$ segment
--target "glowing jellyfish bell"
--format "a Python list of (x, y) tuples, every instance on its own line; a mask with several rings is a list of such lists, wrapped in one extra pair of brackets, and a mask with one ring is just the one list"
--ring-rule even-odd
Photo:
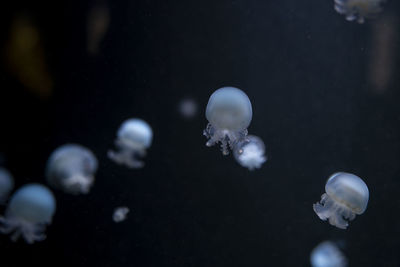
[(313, 205), (313, 209), (320, 219), (325, 220), (329, 219), (329, 223), (332, 225), (342, 229), (346, 229), (349, 221), (353, 220), (357, 214), (360, 215), (366, 210), (369, 198), (369, 191), (367, 186), (361, 178), (353, 174), (343, 172), (339, 172), (330, 176), (330, 177), (327, 181), (325, 188), (326, 193), (321, 196), (321, 202)]
[(347, 260), (343, 253), (339, 250), (335, 244), (329, 241), (324, 241), (312, 250), (310, 257), (311, 266), (314, 267), (343, 267), (347, 266)]
[(14, 186), (14, 180), (11, 174), (5, 169), (0, 167), (0, 204), (4, 203), (7, 198), (9, 194), (12, 190)]
[(234, 145), (233, 154), (236, 160), (240, 165), (249, 169), (249, 170), (253, 170), (261, 167), (262, 165), (267, 159), (265, 155), (265, 146), (263, 142), (259, 137), (251, 135), (247, 135), (243, 140), (241, 140)]
[(356, 21), (361, 24), (365, 22), (365, 18), (372, 18), (376, 16), (382, 9), (382, 5), (386, 0), (334, 0), (335, 4), (335, 9), (337, 12), (346, 16), (346, 20), (351, 21)]
[(129, 119), (122, 123), (117, 133), (117, 139), (115, 140), (115, 144), (119, 151), (114, 151), (110, 150), (108, 153), (108, 157), (112, 160), (118, 164), (125, 165), (130, 168), (140, 168), (144, 166), (144, 162), (139, 159), (146, 155), (146, 151), (151, 145), (153, 137), (153, 133), (151, 128), (149, 124), (144, 121), (140, 119), (135, 118), (133, 119)]
[(95, 178), (95, 173), (98, 167), (98, 162), (95, 156), (88, 148), (75, 144), (66, 144), (56, 149), (50, 156), (47, 163), (46, 177), (49, 184), (54, 187), (62, 190), (65, 192), (73, 194), (85, 194), (89, 193), (90, 189), (94, 182)]
[(40, 184), (27, 184), (18, 189), (12, 196), (5, 212), (5, 217), (0, 217), (0, 233), (7, 234), (14, 232), (11, 237), (14, 242), (22, 235), (26, 242), (30, 244), (34, 243), (36, 241), (43, 241), (47, 236), (44, 234), (46, 226), (52, 222), (52, 218), (56, 210), (56, 204), (55, 199), (51, 191), (46, 187)]
[(210, 97), (206, 109), (206, 117), (209, 122), (203, 133), (209, 140), (206, 144), (207, 146), (211, 146), (219, 142), (221, 143), (221, 148), (223, 155), (229, 154), (229, 148), (233, 149), (234, 144), (245, 137), (247, 134), (247, 127), (249, 126), (252, 119), (252, 105), (247, 95), (240, 89), (232, 87), (224, 87), (215, 91)]

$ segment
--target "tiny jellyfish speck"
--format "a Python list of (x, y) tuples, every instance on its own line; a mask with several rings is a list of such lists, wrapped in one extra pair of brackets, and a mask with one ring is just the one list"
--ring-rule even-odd
[(5, 169), (0, 167), (0, 204), (4, 203), (6, 200), (9, 194), (12, 190), (14, 186), (14, 180), (11, 174)]
[(113, 215), (113, 221), (117, 223), (124, 221), (126, 219), (127, 215), (129, 212), (130, 211), (129, 208), (125, 207), (119, 207), (115, 209)]
[(347, 267), (347, 260), (343, 253), (337, 247), (335, 244), (329, 241), (324, 241), (312, 250), (310, 257), (311, 267)]
[(237, 142), (244, 138), (248, 134), (247, 127), (249, 126), (252, 119), (252, 105), (247, 95), (240, 89), (232, 87), (224, 87), (215, 91), (210, 97), (206, 109), (206, 117), (209, 122), (203, 133), (209, 140), (206, 144), (208, 146), (212, 146), (220, 141), (223, 155), (229, 155), (229, 148), (232, 149), (236, 142)]
[(321, 197), (321, 202), (313, 205), (313, 208), (315, 212), (321, 220), (327, 220), (328, 218), (330, 224), (342, 229), (346, 229), (349, 221), (353, 220), (356, 216), (362, 214), (366, 210), (369, 198), (369, 191), (367, 186), (363, 180), (357, 176), (349, 173), (339, 172), (330, 176), (325, 186), (325, 192)]
[(118, 149), (117, 151), (110, 150), (108, 153), (108, 157), (112, 160), (118, 164), (126, 166), (130, 168), (141, 168), (144, 166), (144, 162), (139, 159), (146, 155), (146, 151), (151, 145), (153, 137), (153, 133), (151, 128), (149, 124), (144, 121), (140, 119), (128, 119), (121, 125), (117, 133), (117, 139), (115, 140), (115, 144)]
[(11, 197), (5, 213), (5, 217), (0, 217), (0, 233), (7, 234), (14, 232), (11, 236), (11, 240), (15, 242), (21, 235), (27, 243), (31, 244), (37, 241), (41, 241), (46, 238), (45, 231), (46, 226), (52, 222), (52, 218), (56, 210), (56, 202), (53, 193), (46, 187), (40, 184), (27, 184), (18, 189)]
[(198, 110), (197, 104), (193, 99), (189, 98), (186, 98), (182, 100), (181, 101), (179, 104), (179, 111), (182, 116), (187, 119), (191, 119), (195, 117), (197, 113), (197, 108)]
[(365, 22), (365, 18), (372, 18), (376, 16), (382, 9), (382, 5), (386, 0), (334, 0), (335, 6), (334, 4), (335, 9), (338, 13), (346, 16), (346, 20), (351, 21), (356, 21), (361, 24)]
[(265, 146), (263, 142), (258, 136), (248, 135), (234, 145), (233, 153), (234, 157), (238, 163), (242, 166), (252, 170), (260, 168), (267, 159), (265, 155)]
[(66, 144), (56, 149), (50, 156), (47, 163), (46, 172), (46, 176), (47, 180), (50, 185), (67, 193), (74, 194), (88, 194), (95, 180), (95, 173), (98, 167), (98, 162), (95, 156), (88, 148), (75, 144)]

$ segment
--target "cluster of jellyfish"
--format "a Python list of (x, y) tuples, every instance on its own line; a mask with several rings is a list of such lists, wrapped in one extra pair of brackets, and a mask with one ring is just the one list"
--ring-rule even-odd
[(265, 155), (265, 146), (261, 138), (253, 135), (248, 135), (248, 128), (252, 119), (252, 105), (247, 95), (240, 89), (232, 87), (222, 87), (214, 92), (210, 97), (206, 109), (206, 117), (209, 123), (203, 133), (208, 139), (206, 146), (212, 146), (217, 143), (220, 143), (221, 149), (223, 155), (228, 155), (231, 149), (235, 159), (240, 165), (250, 170), (259, 169), (267, 159)]

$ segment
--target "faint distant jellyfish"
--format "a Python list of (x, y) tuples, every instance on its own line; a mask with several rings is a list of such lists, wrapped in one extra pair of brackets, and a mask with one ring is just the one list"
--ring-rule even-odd
[(267, 159), (265, 155), (265, 146), (263, 142), (258, 136), (248, 135), (242, 140), (236, 143), (233, 150), (233, 154), (236, 160), (240, 165), (249, 169), (249, 170), (253, 170), (261, 167), (261, 166)]
[(117, 223), (124, 221), (126, 219), (127, 215), (129, 212), (129, 208), (125, 207), (119, 207), (115, 209), (113, 215), (113, 221)]
[(311, 265), (313, 267), (343, 267), (347, 266), (347, 260), (343, 253), (339, 250), (335, 244), (329, 241), (324, 241), (312, 250), (310, 257)]
[(117, 133), (117, 139), (115, 140), (115, 144), (118, 149), (117, 151), (110, 150), (108, 153), (108, 157), (112, 160), (118, 164), (125, 165), (130, 168), (140, 168), (144, 166), (144, 162), (139, 159), (146, 155), (146, 150), (150, 147), (152, 142), (153, 134), (152, 130), (148, 123), (140, 119), (129, 119), (123, 122)]
[(365, 22), (365, 18), (372, 18), (376, 16), (382, 9), (382, 5), (386, 0), (334, 0), (335, 4), (335, 9), (337, 12), (346, 16), (346, 20), (351, 21), (356, 21), (361, 24)]
[(5, 217), (0, 217), (0, 233), (7, 234), (14, 232), (11, 236), (12, 241), (16, 241), (21, 235), (27, 243), (31, 244), (37, 241), (41, 241), (46, 238), (45, 231), (46, 225), (50, 224), (56, 209), (56, 204), (55, 199), (51, 191), (46, 187), (40, 184), (27, 184), (18, 189), (12, 196), (5, 213)]
[(47, 180), (50, 185), (54, 187), (62, 190), (65, 192), (73, 194), (85, 194), (89, 193), (90, 189), (94, 182), (95, 178), (95, 173), (98, 167), (98, 162), (95, 156), (88, 148), (75, 144), (66, 144), (56, 149), (48, 159), (46, 173)]
[(229, 148), (233, 149), (234, 144), (244, 138), (247, 134), (247, 129), (252, 119), (252, 105), (247, 95), (240, 89), (232, 87), (224, 87), (215, 91), (210, 97), (206, 109), (206, 117), (209, 122), (203, 133), (209, 140), (206, 144), (208, 146), (212, 146), (216, 143), (220, 142), (223, 155), (229, 154)]
[(14, 186), (14, 180), (11, 174), (5, 169), (0, 167), (0, 204), (4, 203), (6, 200), (9, 194), (12, 190)]
[(190, 98), (186, 98), (181, 101), (179, 105), (179, 111), (184, 118), (189, 119), (193, 118), (197, 113), (197, 104), (194, 100)]
[(349, 221), (353, 220), (356, 216), (362, 214), (366, 209), (369, 198), (369, 191), (367, 186), (362, 179), (355, 175), (343, 172), (339, 172), (330, 176), (325, 186), (325, 192), (321, 197), (321, 202), (313, 205), (314, 210), (321, 220), (325, 220), (329, 219), (329, 223), (332, 225), (342, 229), (346, 229)]

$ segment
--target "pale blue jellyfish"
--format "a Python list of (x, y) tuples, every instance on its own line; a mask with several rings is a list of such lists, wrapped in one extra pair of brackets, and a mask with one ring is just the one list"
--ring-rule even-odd
[(56, 201), (51, 191), (46, 187), (40, 184), (27, 184), (18, 189), (12, 196), (5, 212), (5, 217), (0, 217), (0, 233), (7, 234), (14, 232), (11, 236), (12, 241), (16, 241), (21, 235), (27, 243), (31, 244), (37, 241), (41, 241), (46, 238), (45, 231), (46, 226), (52, 222), (52, 218), (56, 210)]
[(234, 145), (233, 154), (236, 160), (240, 165), (249, 169), (249, 170), (253, 170), (261, 167), (262, 165), (267, 159), (265, 155), (265, 146), (263, 142), (259, 137), (251, 135), (246, 136), (246, 137), (239, 141)]
[(117, 223), (124, 221), (126, 219), (127, 215), (129, 212), (130, 211), (128, 207), (124, 206), (120, 207), (118, 207), (114, 210), (113, 217), (113, 221)]
[(12, 190), (14, 186), (14, 180), (11, 174), (5, 169), (0, 167), (0, 204), (4, 203), (6, 200), (9, 194)]
[(232, 149), (236, 142), (237, 142), (244, 138), (247, 134), (247, 127), (249, 126), (252, 119), (252, 105), (247, 95), (240, 89), (232, 87), (224, 87), (215, 91), (210, 97), (206, 109), (206, 117), (209, 122), (203, 133), (209, 140), (206, 144), (208, 146), (212, 146), (216, 143), (220, 142), (223, 155), (229, 154), (229, 148)]
[(325, 189), (326, 193), (321, 196), (321, 202), (313, 205), (313, 209), (320, 219), (324, 220), (328, 219), (330, 224), (342, 229), (346, 229), (348, 225), (348, 222), (354, 219), (356, 215), (360, 215), (366, 210), (369, 198), (369, 191), (367, 186), (361, 178), (353, 174), (343, 172), (339, 172), (330, 176), (326, 184)]
[(77, 144), (66, 144), (56, 149), (50, 156), (47, 163), (46, 172), (46, 177), (49, 184), (54, 187), (68, 193), (75, 194), (85, 194), (89, 193), (90, 189), (94, 182), (95, 178), (95, 173), (98, 167), (98, 162), (94, 154), (87, 148)]
[(314, 267), (343, 267), (347, 266), (347, 260), (343, 253), (339, 250), (335, 244), (329, 241), (324, 241), (312, 250), (310, 257), (311, 266)]
[(386, 0), (334, 0), (335, 4), (334, 7), (337, 12), (346, 16), (346, 20), (351, 21), (356, 21), (361, 24), (365, 22), (365, 18), (372, 18), (376, 16), (382, 9), (382, 5)]
[(144, 162), (139, 159), (146, 155), (146, 151), (151, 145), (153, 137), (153, 133), (151, 128), (149, 124), (144, 121), (140, 119), (135, 118), (133, 119), (129, 119), (123, 122), (119, 129), (117, 133), (117, 139), (115, 140), (115, 144), (117, 148), (117, 151), (110, 150), (108, 153), (108, 157), (112, 160), (118, 164), (124, 165), (130, 168), (140, 168), (144, 166)]

